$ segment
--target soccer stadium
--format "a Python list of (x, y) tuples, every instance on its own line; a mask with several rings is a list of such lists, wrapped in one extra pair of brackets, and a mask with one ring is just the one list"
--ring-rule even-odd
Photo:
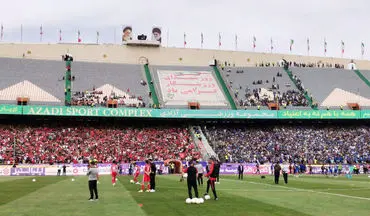
[[(40, 26), (39, 42), (28, 42), (26, 25), (21, 25), (21, 41), (15, 41), (18, 33), (7, 33), (6, 25), (1, 23), (0, 62), (0, 216), (22, 216), (179, 215), (350, 215), (369, 216), (370, 209), (370, 62), (366, 57), (364, 42), (361, 42), (361, 59), (345, 53), (344, 41), (340, 43), (341, 57), (327, 56), (327, 38), (324, 39), (324, 56), (294, 53), (296, 44), (292, 38), (289, 44), (290, 53), (275, 51), (278, 45), (268, 38), (269, 53), (258, 49), (256, 36), (251, 39), (252, 50), (238, 50), (238, 36), (234, 38), (234, 51), (223, 47), (222, 32), (215, 33), (217, 47), (205, 47), (203, 31), (200, 35), (200, 47), (190, 47), (189, 34), (183, 33), (183, 46), (169, 46), (169, 31), (165, 37), (165, 28), (154, 25), (145, 31), (132, 25), (123, 25), (115, 35), (114, 43), (104, 42), (103, 34), (96, 32), (96, 44), (85, 39), (79, 29), (74, 34), (76, 38), (68, 39), (68, 31), (57, 30), (57, 42), (48, 42), (48, 28)], [(311, 45), (307, 38), (305, 49), (310, 53)]]

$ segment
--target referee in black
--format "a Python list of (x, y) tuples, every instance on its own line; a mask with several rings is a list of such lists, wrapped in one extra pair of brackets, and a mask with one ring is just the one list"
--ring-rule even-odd
[(192, 199), (192, 188), (194, 188), (195, 196), (197, 198), (199, 197), (197, 185), (197, 175), (198, 173), (197, 168), (194, 167), (194, 161), (190, 161), (189, 166), (186, 170), (187, 175), (188, 174), (187, 178), (188, 194), (190, 199)]
[(151, 188), (150, 192), (155, 192), (155, 188), (156, 184), (155, 185), (156, 170), (156, 166), (154, 162), (152, 162), (152, 159), (149, 159), (150, 164), (151, 168), (150, 179), (150, 190)]
[(96, 202), (98, 200), (98, 196), (97, 183), (99, 179), (98, 170), (96, 163), (97, 162), (96, 160), (92, 160), (91, 162), (90, 160), (90, 165), (87, 173), (88, 179), (89, 180), (88, 183), (90, 194), (90, 195), (89, 201), (94, 201), (94, 195), (95, 193), (95, 198)]
[(281, 167), (278, 163), (279, 162), (277, 162), (274, 167), (275, 184), (279, 184), (279, 179), (280, 175)]

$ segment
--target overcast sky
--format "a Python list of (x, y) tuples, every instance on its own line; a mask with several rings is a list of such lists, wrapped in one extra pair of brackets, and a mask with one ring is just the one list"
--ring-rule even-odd
[(77, 42), (77, 30), (80, 29), (83, 42), (90, 43), (96, 42), (96, 31), (100, 31), (100, 42), (105, 43), (120, 43), (122, 25), (132, 25), (134, 34), (145, 33), (149, 35), (152, 26), (162, 26), (162, 45), (173, 47), (183, 47), (183, 36), (185, 31), (187, 36), (187, 47), (200, 48), (200, 33), (204, 34), (204, 48), (218, 49), (218, 34), (221, 33), (222, 41), (221, 49), (235, 50), (235, 35), (238, 35), (238, 50), (253, 51), (253, 36), (256, 37), (256, 52), (270, 52), (270, 37), (274, 41), (274, 52), (289, 53), (290, 39), (294, 39), (292, 54), (307, 55), (307, 38), (310, 37), (310, 55), (324, 56), (324, 37), (327, 41), (327, 56), (341, 57), (341, 40), (345, 41), (345, 50), (344, 57), (361, 59), (361, 42), (365, 43), (365, 59), (370, 59), (370, 0), (261, 0), (257, 1), (247, 0), (155, 0), (64, 0), (0, 0), (0, 22), (4, 27), (4, 33), (3, 42), (20, 42), (21, 23), (23, 27), (23, 42), (40, 42), (39, 27), (43, 26), (43, 42), (54, 43), (58, 41), (59, 29), (62, 29), (63, 42)]

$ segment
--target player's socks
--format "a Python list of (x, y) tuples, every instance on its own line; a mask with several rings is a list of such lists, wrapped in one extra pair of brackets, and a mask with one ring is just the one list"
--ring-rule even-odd
[(150, 192), (151, 187), (150, 189), (150, 184), (147, 185), (147, 190), (149, 190)]
[(145, 188), (144, 184), (141, 184), (141, 190), (144, 191), (145, 189)]

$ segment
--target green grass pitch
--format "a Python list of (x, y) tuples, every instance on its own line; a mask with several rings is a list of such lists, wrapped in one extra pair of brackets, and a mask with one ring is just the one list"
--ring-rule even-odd
[[(354, 176), (352, 180), (348, 180), (343, 176), (338, 178), (318, 176), (302, 176), (298, 178), (290, 176), (289, 184), (285, 185), (281, 180), (279, 185), (273, 184), (273, 179), (270, 175), (265, 179), (261, 179), (257, 176), (245, 176), (244, 180), (240, 181), (234, 176), (221, 176), (221, 184), (216, 185), (219, 197), (218, 201), (208, 200), (203, 204), (186, 204), (187, 192), (186, 182), (179, 182), (179, 176), (157, 176), (157, 191), (153, 193), (138, 193), (139, 185), (129, 184), (129, 176), (120, 176), (116, 187), (112, 187), (110, 176), (102, 176), (99, 185), (100, 201), (88, 202), (89, 195), (86, 176), (76, 177), (75, 181), (71, 181), (72, 177), (35, 177), (37, 182), (32, 182), (33, 177), (0, 177), (0, 216), (100, 216), (105, 215), (112, 216), (125, 215), (129, 216), (150, 215), (160, 216), (167, 215), (236, 215), (240, 216), (259, 215), (281, 215), (287, 216), (291, 215), (340, 216), (370, 216), (370, 178), (364, 176)], [(199, 189), (200, 194), (205, 193), (205, 185)]]

